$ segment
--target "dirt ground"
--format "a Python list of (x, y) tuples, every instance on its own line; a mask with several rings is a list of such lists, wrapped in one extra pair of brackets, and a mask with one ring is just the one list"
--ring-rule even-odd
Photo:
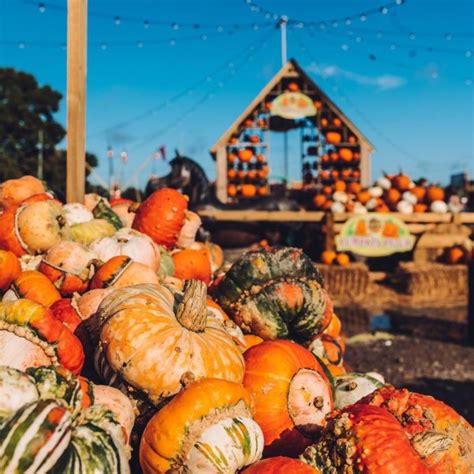
[(345, 360), (352, 370), (365, 372), (370, 371), (375, 371), (384, 375), (386, 381), (398, 387), (405, 387), (417, 392), (431, 395), (449, 404), (473, 424), (474, 420), (474, 347), (455, 343), (438, 341), (405, 336), (393, 336), (389, 339), (378, 338), (368, 335), (359, 335), (348, 340), (347, 349)]

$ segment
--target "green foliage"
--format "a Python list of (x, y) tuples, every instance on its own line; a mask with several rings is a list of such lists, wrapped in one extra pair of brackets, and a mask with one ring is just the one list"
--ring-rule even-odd
[[(65, 136), (66, 132), (62, 125), (54, 119), (53, 114), (58, 111), (62, 95), (49, 86), (40, 86), (33, 75), (10, 68), (0, 68), (0, 182), (9, 179), (19, 177), (26, 174), (37, 175), (38, 157), (39, 131), (43, 131), (44, 178), (50, 188), (60, 194), (65, 194), (66, 172), (66, 154), (64, 150), (58, 150), (57, 146)], [(87, 153), (86, 160), (92, 167), (97, 166), (97, 158), (92, 154)]]

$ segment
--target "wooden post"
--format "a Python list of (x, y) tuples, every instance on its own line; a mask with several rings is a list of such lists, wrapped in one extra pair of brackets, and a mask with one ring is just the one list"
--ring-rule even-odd
[(474, 259), (468, 265), (468, 309), (467, 307), (468, 313), (468, 333), (469, 343), (474, 346)]
[(67, 202), (83, 202), (85, 189), (85, 127), (86, 93), (87, 51), (87, 0), (68, 0), (67, 29)]

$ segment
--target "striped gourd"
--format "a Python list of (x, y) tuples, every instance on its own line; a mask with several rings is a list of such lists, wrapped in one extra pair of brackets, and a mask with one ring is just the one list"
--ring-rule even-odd
[(268, 250), (264, 249), (247, 253), (234, 264), (218, 285), (215, 296), (218, 302), (245, 332), (255, 334), (265, 339), (290, 338), (302, 341), (306, 341), (321, 333), (329, 323), (332, 315), (332, 303), (322, 285), (321, 275), (307, 256), (296, 248), (284, 247), (274, 247)]

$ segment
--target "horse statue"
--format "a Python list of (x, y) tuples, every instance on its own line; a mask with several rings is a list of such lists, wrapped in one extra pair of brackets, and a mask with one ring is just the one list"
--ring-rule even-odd
[[(170, 161), (171, 173), (162, 177), (153, 177), (148, 181), (145, 192), (147, 196), (161, 187), (170, 187), (179, 190), (189, 197), (189, 208), (195, 211), (204, 210), (253, 210), (276, 211), (296, 211), (301, 209), (296, 201), (288, 198), (282, 193), (254, 201), (235, 204), (222, 204), (215, 195), (215, 187), (209, 180), (203, 168), (193, 159), (181, 155), (176, 150), (176, 156)], [(251, 222), (221, 222), (211, 221), (206, 224), (206, 228), (211, 232), (213, 240), (226, 246), (237, 247), (244, 247), (263, 239), (268, 240), (271, 244), (280, 243), (289, 243), (288, 238), (292, 236), (297, 229), (296, 224), (265, 223), (265, 225)]]

